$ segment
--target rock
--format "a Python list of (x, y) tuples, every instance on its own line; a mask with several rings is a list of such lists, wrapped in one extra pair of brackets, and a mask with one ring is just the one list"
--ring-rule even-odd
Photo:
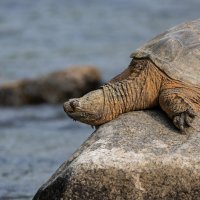
[(91, 66), (76, 66), (59, 71), (34, 79), (29, 79), (21, 80), (10, 83), (5, 84), (0, 86), (0, 105), (18, 105), (16, 106), (29, 104), (50, 103), (62, 103), (70, 98), (79, 97), (92, 90), (96, 89), (100, 85), (100, 81), (101, 77), (100, 72), (95, 68)]
[(199, 143), (200, 139), (200, 132), (193, 129), (189, 135), (184, 135), (179, 132), (161, 111), (156, 110), (152, 111), (136, 111), (124, 114), (112, 121), (99, 127), (74, 154), (69, 160), (65, 162), (43, 186), (38, 191), (33, 200), (92, 200), (160, 200), (185, 200), (192, 199), (196, 200), (200, 199), (200, 147)]

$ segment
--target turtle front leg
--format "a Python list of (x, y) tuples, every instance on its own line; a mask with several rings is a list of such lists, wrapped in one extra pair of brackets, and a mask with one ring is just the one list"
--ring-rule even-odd
[(195, 105), (191, 100), (190, 97), (191, 97), (184, 88), (172, 88), (168, 89), (163, 89), (160, 94), (159, 98), (159, 102), (160, 106), (167, 114), (173, 121), (174, 125), (179, 129), (184, 132), (185, 128), (191, 127), (192, 125), (192, 123), (197, 114), (196, 110)]

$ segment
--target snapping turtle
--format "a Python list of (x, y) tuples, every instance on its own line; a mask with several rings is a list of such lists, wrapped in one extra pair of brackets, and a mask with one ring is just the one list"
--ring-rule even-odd
[(64, 104), (64, 110), (71, 118), (91, 125), (98, 126), (115, 118), (122, 113), (135, 110), (139, 110), (151, 108), (159, 105), (167, 114), (177, 128), (183, 131), (187, 128), (191, 126), (194, 119), (200, 110), (200, 19), (178, 25), (157, 36), (131, 54), (132, 61), (130, 63), (127, 69), (104, 85), (99, 89), (91, 92), (85, 95), (81, 98), (72, 99), (65, 103)]

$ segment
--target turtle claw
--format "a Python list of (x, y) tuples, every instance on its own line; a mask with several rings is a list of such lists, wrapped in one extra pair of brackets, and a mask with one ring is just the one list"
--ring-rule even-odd
[(177, 114), (179, 115), (174, 116), (173, 121), (174, 125), (178, 128), (183, 132), (184, 132), (185, 128), (192, 127), (192, 122), (193, 122), (196, 115), (193, 109), (189, 109), (184, 112)]

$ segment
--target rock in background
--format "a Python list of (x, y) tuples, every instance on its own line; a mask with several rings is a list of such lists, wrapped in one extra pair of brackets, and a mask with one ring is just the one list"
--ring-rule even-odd
[(97, 88), (100, 84), (101, 78), (100, 72), (94, 67), (90, 66), (75, 66), (70, 68), (69, 68), (40, 77), (36, 79), (25, 80), (21, 80), (10, 83), (5, 84), (0, 86), (0, 105), (14, 105), (16, 106), (29, 104), (50, 103), (62, 103), (69, 99), (69, 98), (80, 97), (86, 93)]
[(33, 200), (92, 200), (148, 200), (152, 199), (156, 200), (185, 200), (192, 199), (196, 200), (200, 199), (200, 147), (199, 143), (200, 139), (200, 132), (191, 129), (190, 135), (183, 135), (177, 130), (164, 114), (159, 111), (139, 111), (123, 114), (118, 118), (108, 123), (103, 125), (91, 135), (89, 139), (75, 152), (73, 156), (60, 167), (50, 179), (38, 191)]

